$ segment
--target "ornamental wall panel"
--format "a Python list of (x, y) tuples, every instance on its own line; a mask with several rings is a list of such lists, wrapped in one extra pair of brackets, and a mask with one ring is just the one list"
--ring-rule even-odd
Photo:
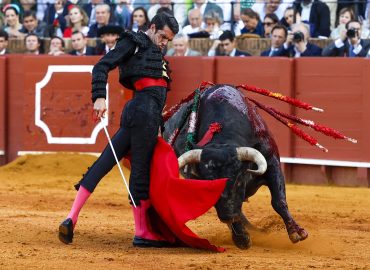
[[(9, 150), (8, 161), (13, 160), (17, 155), (32, 152), (66, 151), (91, 152), (101, 152), (107, 141), (102, 128), (102, 122), (94, 123), (92, 119), (91, 84), (91, 70), (94, 64), (98, 61), (99, 57), (83, 57), (63, 56), (59, 57), (11, 55), (8, 59), (9, 63), (8, 69), (9, 91), (8, 97), (9, 111), (9, 121), (8, 142)], [(108, 84), (109, 94), (109, 104), (107, 117), (108, 129), (112, 135), (118, 129), (122, 107), (132, 95), (118, 83), (118, 71), (116, 70), (110, 73)]]

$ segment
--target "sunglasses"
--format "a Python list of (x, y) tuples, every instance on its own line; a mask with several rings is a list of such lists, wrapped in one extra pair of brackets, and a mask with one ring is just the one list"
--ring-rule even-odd
[(276, 23), (270, 22), (263, 22), (265, 23), (261, 23), (265, 26), (271, 26), (275, 24)]

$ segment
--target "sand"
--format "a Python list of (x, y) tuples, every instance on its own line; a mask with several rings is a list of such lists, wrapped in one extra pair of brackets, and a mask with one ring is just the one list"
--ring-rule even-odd
[(267, 232), (251, 232), (253, 244), (249, 250), (240, 250), (233, 245), (227, 226), (219, 221), (214, 209), (188, 224), (199, 236), (207, 238), (213, 243), (226, 248), (225, 253), (216, 253), (188, 248), (139, 249), (132, 246), (133, 230), (133, 219), (126, 192), (117, 168), (113, 169), (102, 181), (83, 209), (75, 231), (74, 244), (66, 245), (58, 241), (57, 232), (59, 224), (67, 215), (76, 193), (73, 186), (96, 158), (92, 156), (75, 154), (57, 154), (53, 155), (24, 156), (9, 164), (0, 168), (0, 269), (174, 269), (370, 269), (370, 189), (320, 186), (287, 185), (287, 199), (290, 210), (298, 223), (308, 231), (309, 237), (304, 241), (293, 245), (289, 240), (282, 221), (270, 206), (270, 196), (267, 188), (261, 188), (242, 209), (252, 223)]

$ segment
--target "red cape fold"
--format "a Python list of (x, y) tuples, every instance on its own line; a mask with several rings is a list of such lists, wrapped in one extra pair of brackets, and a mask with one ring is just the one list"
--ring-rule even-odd
[(179, 176), (179, 172), (178, 161), (174, 151), (170, 145), (165, 142), (162, 138), (158, 138), (152, 159), (150, 181), (150, 199), (155, 210), (151, 214), (152, 224), (155, 224), (155, 229), (161, 233), (169, 242), (176, 242), (189, 247), (209, 250), (219, 252), (226, 251), (221, 247), (217, 247), (213, 245), (206, 239), (200, 238), (186, 226), (186, 222), (193, 220), (202, 215), (215, 205), (226, 185), (227, 179), (204, 180), (182, 179)]

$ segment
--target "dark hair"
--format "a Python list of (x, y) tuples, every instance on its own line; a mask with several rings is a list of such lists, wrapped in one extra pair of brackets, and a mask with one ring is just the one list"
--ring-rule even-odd
[(284, 32), (286, 38), (288, 34), (288, 32), (287, 28), (283, 25), (282, 24), (278, 24), (274, 26), (271, 31), (271, 35), (275, 30), (282, 29)]
[(232, 43), (233, 42), (235, 37), (234, 38), (234, 34), (231, 31), (227, 30), (225, 31), (220, 35), (219, 40), (222, 41), (229, 39)]
[(3, 9), (3, 13), (5, 14), (7, 10), (15, 10), (13, 11), (17, 14), (15, 15), (19, 15), (20, 13), (20, 9), (18, 5), (14, 4), (10, 4), (6, 5)]
[(353, 19), (349, 21), (345, 26), (348, 31), (349, 24), (353, 22), (358, 22), (356, 23), (360, 24), (360, 27), (362, 25), (360, 21), (355, 19)]
[(24, 21), (24, 18), (32, 16), (33, 18), (37, 20), (36, 14), (35, 12), (31, 10), (26, 10), (28, 11), (24, 11), (23, 18)]
[(241, 15), (243, 15), (247, 16), (251, 18), (258, 19), (256, 20), (260, 21), (260, 17), (259, 14), (252, 9), (250, 8), (246, 8), (241, 11)]
[(139, 30), (146, 31), (148, 29), (149, 25), (149, 18), (146, 10), (142, 7), (136, 7), (131, 14), (129, 30), (132, 30), (134, 22), (133, 20), (133, 16), (136, 11), (141, 10), (144, 14), (145, 19), (145, 23), (141, 26), (139, 26)]
[(50, 44), (53, 39), (57, 39), (61, 41), (62, 47), (65, 48), (65, 43), (64, 39), (58, 36), (54, 36), (50, 38)]
[(77, 31), (73, 31), (72, 34), (73, 35), (77, 34), (81, 34), (83, 37), (83, 38), (87, 37), (80, 31), (76, 30)]
[(4, 37), (6, 41), (9, 39), (9, 36), (7, 32), (2, 29), (0, 29), (0, 37)]
[(276, 14), (272, 13), (269, 13), (265, 15), (264, 20), (267, 18), (271, 19), (275, 24), (279, 22), (279, 19)]
[(164, 27), (167, 26), (169, 27), (171, 31), (175, 34), (177, 34), (179, 30), (179, 26), (177, 21), (174, 16), (169, 14), (165, 12), (163, 12), (154, 16), (151, 22), (150, 21), (150, 25), (154, 24), (156, 28), (156, 30), (163, 30)]
[(347, 12), (349, 12), (351, 17), (351, 20), (355, 19), (355, 15), (353, 9), (350, 7), (346, 7), (342, 8), (339, 12), (339, 13), (337, 17), (336, 24), (334, 25), (338, 26), (339, 24), (339, 20), (341, 15)]
[(165, 7), (161, 7), (157, 10), (156, 14), (161, 14), (159, 13), (165, 12), (170, 15), (174, 16), (174, 14), (173, 10), (169, 9), (171, 8)]

